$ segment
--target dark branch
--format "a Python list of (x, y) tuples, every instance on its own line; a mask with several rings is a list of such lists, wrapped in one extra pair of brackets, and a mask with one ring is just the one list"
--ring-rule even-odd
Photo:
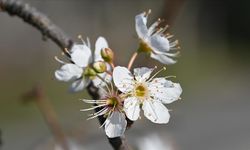
[[(44, 39), (48, 38), (52, 40), (54, 42), (65, 52), (65, 48), (69, 48), (69, 50), (74, 43), (73, 40), (69, 37), (45, 15), (26, 3), (24, 3), (20, 0), (0, 0), (0, 10), (1, 10), (8, 13), (9, 15), (13, 16), (17, 16), (22, 19), (27, 23), (33, 26), (39, 30), (45, 38)], [(125, 138), (121, 137), (116, 137), (118, 138), (108, 138), (109, 142), (114, 149), (115, 150), (129, 150), (129, 146), (128, 146), (126, 141)], [(98, 99), (99, 95), (98, 93), (98, 89), (91, 84), (90, 84), (87, 89), (89, 93), (94, 99)], [(105, 119), (103, 116), (98, 117), (100, 124), (104, 124), (103, 123)]]
[(17, 0), (0, 0), (0, 6), (2, 10), (6, 12), (10, 15), (13, 16), (17, 16), (23, 19), (24, 21), (38, 29), (42, 34), (44, 38), (44, 39), (49, 38), (53, 41), (61, 48), (64, 50), (64, 48), (69, 48), (73, 45), (73, 40), (71, 39), (57, 26), (46, 16), (38, 11), (33, 7), (21, 1)]

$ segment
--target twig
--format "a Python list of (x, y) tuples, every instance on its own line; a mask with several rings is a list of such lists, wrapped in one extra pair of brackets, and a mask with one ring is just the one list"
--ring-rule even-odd
[(17, 0), (0, 0), (0, 8), (7, 13), (12, 16), (17, 16), (21, 18), (27, 23), (33, 26), (39, 30), (42, 34), (45, 41), (48, 37), (49, 38), (54, 42), (64, 51), (65, 48), (69, 48), (73, 45), (73, 40), (68, 37), (61, 29), (52, 22), (49, 18), (26, 3), (21, 2), (23, 1)]
[[(65, 49), (66, 48), (70, 49), (73, 44), (74, 44), (73, 40), (69, 37), (57, 26), (46, 16), (42, 13), (38, 11), (33, 7), (32, 7), (26, 3), (25, 3), (20, 0), (0, 0), (0, 9), (5, 12), (12, 16), (17, 16), (22, 19), (27, 23), (33, 26), (39, 30), (42, 34), (44, 38), (43, 39), (49, 38), (59, 46), (65, 54), (69, 56)], [(114, 149), (115, 150), (128, 150), (128, 145), (125, 139), (120, 137), (116, 137), (118, 138), (108, 139), (111, 145)], [(99, 90), (92, 85), (94, 84), (89, 84), (91, 85), (87, 88), (89, 93), (94, 99), (99, 96), (98, 91)], [(100, 123), (103, 122), (103, 116), (100, 116), (99, 119)]]
[(56, 142), (62, 146), (63, 150), (70, 150), (67, 143), (67, 140), (62, 128), (61, 127), (57, 118), (57, 116), (49, 101), (45, 96), (43, 89), (39, 86), (36, 86), (30, 91), (24, 94), (23, 99), (25, 102), (30, 101), (32, 100), (36, 102), (37, 106), (41, 112), (44, 118), (44, 119), (48, 126), (54, 136)]

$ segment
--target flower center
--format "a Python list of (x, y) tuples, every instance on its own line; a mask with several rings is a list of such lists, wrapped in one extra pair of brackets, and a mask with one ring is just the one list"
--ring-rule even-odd
[(141, 98), (145, 97), (148, 93), (148, 88), (144, 85), (143, 84), (139, 84), (135, 89), (135, 96), (139, 98)]
[(148, 44), (148, 43), (142, 40), (141, 41), (139, 47), (138, 52), (145, 52), (148, 53), (146, 52), (151, 52), (152, 50)]
[(116, 107), (119, 103), (119, 99), (116, 97), (110, 97), (109, 99), (108, 97), (106, 104), (110, 107)]

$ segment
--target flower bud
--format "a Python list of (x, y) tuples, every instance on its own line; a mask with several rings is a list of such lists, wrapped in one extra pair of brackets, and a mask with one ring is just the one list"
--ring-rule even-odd
[(93, 69), (98, 73), (102, 73), (106, 71), (107, 69), (106, 63), (102, 61), (98, 61), (93, 64)]
[(103, 48), (101, 51), (101, 55), (104, 61), (110, 63), (113, 61), (114, 54), (112, 50), (109, 48)]
[(96, 76), (96, 73), (94, 69), (89, 67), (87, 67), (86, 69), (85, 67), (84, 74), (86, 76), (91, 77)]

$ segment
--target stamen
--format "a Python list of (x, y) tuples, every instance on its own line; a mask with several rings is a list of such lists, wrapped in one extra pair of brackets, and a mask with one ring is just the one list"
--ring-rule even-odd
[[(174, 53), (163, 53), (162, 55), (168, 56), (171, 57), (175, 57), (179, 55), (181, 53), (178, 51)], [(172, 48), (171, 47), (171, 49), (172, 49)], [(174, 49), (175, 49), (175, 48), (174, 47)]]
[(53, 58), (60, 63), (63, 64), (65, 64), (65, 62), (61, 60), (56, 56)]
[(180, 50), (182, 48), (179, 46), (177, 47), (169, 47), (173, 50)]
[[(110, 83), (111, 87), (111, 91), (114, 91), (114, 87), (112, 82)], [(113, 94), (112, 92), (111, 94)]]
[(165, 37), (169, 39), (173, 37), (174, 37), (174, 35), (168, 34), (167, 33)]
[(168, 79), (169, 78), (176, 78), (176, 76), (172, 76), (174, 75), (170, 76), (165, 76), (164, 78)]
[[(99, 128), (101, 128), (106, 124), (107, 120), (106, 118), (106, 120), (104, 122)], [(110, 115), (113, 115), (112, 111), (109, 111), (107, 117), (108, 118)]]
[(87, 100), (83, 99), (82, 101), (86, 103), (93, 104), (106, 104), (106, 100)]
[(85, 109), (81, 109), (80, 111), (86, 111), (93, 110), (97, 108), (106, 106), (106, 104), (102, 104), (104, 105), (100, 105), (93, 107)]
[(87, 45), (85, 41), (83, 40), (82, 35), (79, 34), (78, 37), (78, 39), (80, 39), (84, 45)]
[(87, 45), (86, 43), (87, 47), (89, 47), (90, 50), (91, 48), (91, 46), (89, 38), (87, 36)]
[(97, 112), (99, 113), (93, 113), (96, 114), (90, 117), (86, 119), (88, 120), (93, 119), (97, 117), (105, 114), (106, 112), (107, 114), (108, 108), (104, 108), (99, 111)]
[(174, 47), (178, 45), (179, 43), (179, 41), (178, 40), (174, 40), (176, 41), (170, 42), (170, 47)]
[(64, 51), (68, 54), (70, 54), (69, 50), (67, 49), (69, 48), (64, 48)]
[(166, 67), (163, 67), (163, 68), (156, 72), (148, 81), (149, 82), (150, 80), (151, 82), (153, 78), (161, 72), (166, 70)]
[(89, 116), (92, 117), (90, 116), (96, 115), (109, 108), (104, 107), (104, 108), (94, 113), (87, 115)]
[(150, 9), (146, 12), (144, 12), (145, 17), (148, 17), (149, 14), (151, 14), (151, 9)]

